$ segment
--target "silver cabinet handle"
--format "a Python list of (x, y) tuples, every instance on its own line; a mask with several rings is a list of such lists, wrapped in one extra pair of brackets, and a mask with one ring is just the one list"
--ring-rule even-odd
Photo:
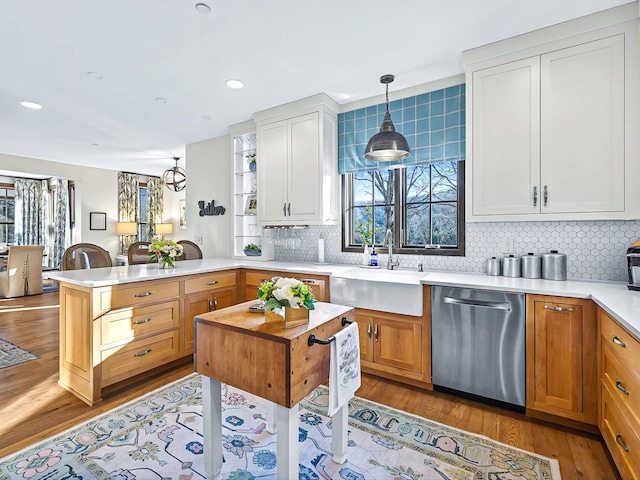
[(510, 305), (506, 302), (479, 301), (474, 300), (462, 299), (444, 296), (443, 302), (447, 304), (461, 305), (482, 308), (486, 308), (510, 311)]
[(288, 212), (288, 216), (291, 216), (291, 208), (290, 203), (288, 203), (288, 207), (287, 208)]
[(542, 308), (549, 310), (557, 312), (573, 312), (573, 308), (561, 307), (544, 305), (544, 307)]
[(620, 432), (616, 432), (616, 443), (621, 446), (624, 450), (625, 452), (629, 452), (629, 450), (625, 443), (622, 440), (622, 436)]
[(618, 337), (614, 335), (612, 338), (612, 341), (616, 344), (623, 348), (626, 348), (626, 344), (620, 340), (619, 339)]
[(286, 201), (283, 205), (283, 216), (287, 217), (285, 216), (287, 215), (286, 208)]
[(217, 310), (218, 303), (216, 298), (214, 298), (213, 301), (214, 310)]
[(152, 352), (153, 352), (153, 348), (150, 348), (150, 349), (136, 353), (136, 354), (133, 355), (136, 357), (143, 356)]
[(211, 282), (206, 282), (206, 285), (211, 286), (209, 285), (214, 285), (218, 283), (218, 281), (209, 281)]
[(543, 196), (544, 202), (544, 206), (546, 207), (548, 203), (548, 187), (546, 184), (544, 187)]
[(367, 332), (368, 339), (371, 339), (372, 337), (372, 332), (371, 323), (368, 323)]
[(134, 321), (133, 324), (136, 325), (143, 324), (148, 322), (154, 319), (152, 318), (154, 317), (149, 317), (142, 320)]
[(533, 206), (536, 207), (537, 205), (538, 199), (538, 195), (537, 186), (534, 186), (533, 189)]
[(376, 342), (378, 342), (378, 324), (375, 324), (374, 333), (374, 337)]
[(616, 388), (623, 392), (625, 395), (629, 395), (629, 391), (624, 387), (619, 379), (616, 379)]
[(213, 311), (213, 302), (210, 298), (208, 301), (208, 310), (209, 312)]
[(154, 294), (153, 290), (148, 292), (140, 293), (135, 294), (134, 297), (138, 297), (138, 298), (142, 297), (146, 297)]
[(315, 280), (307, 279), (300, 279), (300, 283), (301, 282), (308, 285), (315, 285), (316, 283), (316, 281)]

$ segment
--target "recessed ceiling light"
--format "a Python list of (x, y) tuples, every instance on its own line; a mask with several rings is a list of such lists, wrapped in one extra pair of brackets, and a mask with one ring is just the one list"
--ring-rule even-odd
[(208, 115), (204, 115), (200, 118), (202, 118), (202, 120), (212, 120), (212, 116)]
[(162, 97), (158, 97), (154, 99), (156, 100), (155, 101), (159, 103), (167, 103), (167, 99)]
[(89, 76), (91, 78), (98, 80), (100, 80), (104, 78), (104, 76), (96, 72), (90, 72), (92, 71), (88, 72), (87, 71), (87, 76)]
[(27, 101), (23, 101), (19, 103), (26, 108), (35, 109), (40, 109), (43, 107), (39, 104), (34, 102)]
[(242, 81), (235, 79), (229, 79), (231, 80), (227, 80), (226, 83), (227, 87), (234, 89), (239, 89), (243, 88), (244, 85)]
[(209, 14), (211, 11), (211, 9), (207, 4), (203, 3), (197, 3), (195, 6), (196, 9), (199, 13), (204, 14)]
[(92, 143), (92, 146), (97, 147), (101, 146), (100, 145), (99, 143)]

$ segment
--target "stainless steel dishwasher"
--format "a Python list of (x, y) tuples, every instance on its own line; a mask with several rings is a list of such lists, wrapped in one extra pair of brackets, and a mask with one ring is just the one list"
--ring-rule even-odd
[(452, 287), (434, 286), (432, 290), (432, 379), (435, 389), (459, 393), (480, 400), (485, 400), (522, 411), (525, 404), (525, 294)]

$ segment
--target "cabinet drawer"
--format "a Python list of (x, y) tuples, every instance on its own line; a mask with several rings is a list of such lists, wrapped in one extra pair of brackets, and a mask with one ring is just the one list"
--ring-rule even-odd
[(179, 347), (179, 330), (168, 331), (146, 339), (132, 342), (124, 345), (103, 350), (101, 354), (102, 382), (100, 386), (104, 387), (172, 361), (178, 357)]
[(640, 343), (636, 340), (628, 333), (605, 312), (600, 309), (602, 343), (603, 349), (606, 344), (620, 361), (636, 380), (640, 381)]
[(245, 285), (246, 283), (245, 298), (247, 301), (257, 298), (257, 292), (258, 288), (263, 281), (269, 281), (275, 276), (292, 277), (311, 287), (314, 297), (317, 301), (324, 302), (328, 301), (326, 290), (326, 286), (327, 280), (320, 278), (310, 277), (301, 273), (291, 272), (281, 272), (265, 271), (263, 272), (247, 272), (245, 275)]
[(179, 326), (179, 301), (173, 301), (150, 306), (135, 307), (131, 307), (110, 312), (101, 318), (101, 345), (103, 346), (116, 342), (142, 336), (169, 329), (174, 328)]
[[(623, 406), (628, 417), (632, 419), (636, 425), (640, 426), (640, 385), (623, 366), (612, 352), (608, 345), (603, 345), (602, 350), (602, 382), (606, 384), (612, 395), (619, 404)], [(640, 433), (640, 428), (637, 432)]]
[(605, 384), (602, 387), (601, 422), (600, 429), (610, 452), (623, 479), (626, 480), (640, 480), (640, 439), (631, 427), (631, 424), (614, 400)]
[(185, 280), (185, 293), (186, 295), (194, 293), (212, 291), (224, 288), (234, 287), (236, 284), (236, 272), (230, 273), (215, 273), (199, 276)]
[(250, 286), (258, 287), (263, 281), (267, 281), (271, 280), (274, 275), (274, 272), (268, 272), (247, 272), (245, 278), (245, 285)]
[(178, 297), (180, 292), (179, 281), (174, 282), (154, 283), (143, 283), (121, 288), (117, 287), (110, 289), (101, 289), (99, 294), (100, 310), (105, 311), (138, 305), (144, 303), (153, 303), (173, 297)]

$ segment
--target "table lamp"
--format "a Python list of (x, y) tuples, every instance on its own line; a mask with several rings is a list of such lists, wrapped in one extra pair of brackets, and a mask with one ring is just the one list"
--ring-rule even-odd
[(136, 235), (137, 233), (138, 226), (136, 222), (116, 222), (116, 230), (117, 234), (121, 236), (121, 254), (123, 255), (126, 253), (124, 243), (124, 235)]
[(155, 226), (155, 231), (156, 235), (161, 235), (163, 240), (165, 237), (165, 235), (170, 235), (172, 234), (172, 230), (173, 224), (171, 223), (156, 223)]

